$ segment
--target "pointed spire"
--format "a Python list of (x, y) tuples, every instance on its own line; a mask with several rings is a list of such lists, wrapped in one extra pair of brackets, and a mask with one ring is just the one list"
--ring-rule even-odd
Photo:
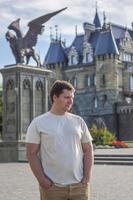
[(94, 23), (96, 28), (100, 28), (101, 27), (101, 23), (98, 15), (98, 10), (97, 12), (98, 9), (97, 2), (96, 0), (96, 11), (95, 16), (93, 21), (93, 25)]
[(57, 42), (58, 38), (58, 25), (55, 25), (56, 38), (55, 38)]
[(107, 30), (106, 18), (105, 11), (103, 13), (103, 25), (102, 29), (105, 30)]
[(53, 37), (52, 32), (52, 27), (49, 27), (50, 31), (50, 39), (52, 42)]
[(77, 24), (75, 27), (75, 36), (77, 36)]
[(64, 42), (62, 39), (62, 45), (65, 49), (66, 47), (66, 39), (64, 37)]
[(103, 13), (103, 19), (105, 25), (106, 23), (106, 19), (105, 10)]
[(59, 39), (61, 42), (61, 31), (60, 33)]
[(98, 5), (97, 0), (96, 3), (96, 12), (97, 14)]
[(110, 22), (108, 25), (108, 29), (111, 30), (112, 30), (112, 24)]

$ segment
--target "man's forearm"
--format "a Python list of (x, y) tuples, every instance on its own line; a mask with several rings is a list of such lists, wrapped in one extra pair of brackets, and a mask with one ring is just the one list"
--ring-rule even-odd
[(32, 171), (36, 177), (38, 181), (41, 186), (47, 189), (48, 187), (52, 185), (52, 181), (44, 174), (42, 166), (40, 160), (37, 155), (33, 154), (29, 154), (29, 155), (27, 154), (28, 159), (30, 166), (32, 170)]
[(92, 172), (92, 168), (94, 161), (93, 149), (90, 145), (89, 149), (88, 149), (84, 152), (83, 163), (83, 180), (86, 182), (90, 182)]

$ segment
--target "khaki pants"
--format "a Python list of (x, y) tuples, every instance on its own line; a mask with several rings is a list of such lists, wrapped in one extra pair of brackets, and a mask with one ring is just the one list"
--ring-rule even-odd
[(48, 190), (44, 190), (44, 189), (40, 187), (40, 200), (90, 200), (90, 186), (88, 185), (84, 185), (81, 183), (77, 183), (79, 184), (72, 184), (67, 186), (61, 187), (59, 187), (55, 185), (51, 186)]

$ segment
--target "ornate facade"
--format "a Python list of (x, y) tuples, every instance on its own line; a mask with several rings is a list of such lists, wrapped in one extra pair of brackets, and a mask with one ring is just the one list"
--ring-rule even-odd
[(52, 40), (44, 62), (48, 69), (53, 70), (56, 74), (56, 79), (63, 79), (71, 82), (76, 89), (75, 103), (74, 104), (73, 111), (83, 117), (90, 128), (95, 120), (100, 117), (102, 118), (109, 130), (116, 133), (116, 135), (119, 139), (126, 140), (133, 140), (133, 101), (133, 29), (128, 28), (123, 26), (111, 23), (107, 23), (104, 15), (104, 21), (102, 26), (96, 9), (96, 12), (93, 23), (86, 22), (83, 24), (84, 34), (76, 35), (74, 40), (70, 46), (66, 48), (61, 40)]

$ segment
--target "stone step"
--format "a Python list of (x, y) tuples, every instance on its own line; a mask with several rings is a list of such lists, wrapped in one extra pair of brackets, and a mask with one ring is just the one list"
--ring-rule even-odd
[(133, 158), (133, 155), (129, 154), (95, 154), (95, 157), (129, 157)]
[(133, 161), (119, 161), (115, 160), (117, 161), (113, 160), (108, 161), (110, 160), (102, 160), (98, 161), (96, 160), (95, 159), (94, 164), (95, 164), (99, 165), (97, 164), (102, 165), (106, 164), (109, 165), (133, 165)]
[(107, 158), (103, 157), (98, 157), (96, 158), (95, 156), (95, 160), (113, 160), (126, 161), (133, 161), (133, 158), (127, 157), (121, 158), (123, 157), (105, 157)]
[(94, 163), (97, 164), (105, 164), (120, 165), (133, 165), (133, 155), (115, 155), (117, 154), (113, 155), (104, 155), (106, 154), (102, 155), (98, 154), (99, 155), (95, 155), (94, 158)]

